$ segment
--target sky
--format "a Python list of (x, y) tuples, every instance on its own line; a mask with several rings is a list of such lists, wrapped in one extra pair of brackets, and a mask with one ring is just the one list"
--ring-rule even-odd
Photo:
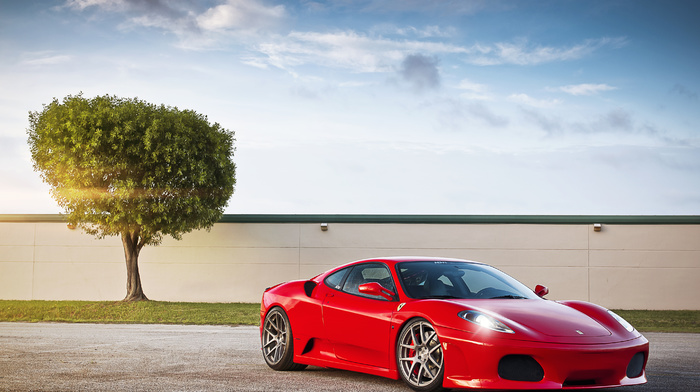
[(55, 99), (82, 93), (86, 98), (107, 94), (197, 111), (235, 134), (237, 185), (225, 214), (695, 215), (700, 213), (700, 1), (597, 0), (584, 1), (390, 0), (285, 1), (265, 0), (90, 0), (24, 1), (0, 0), (0, 214), (53, 214), (62, 212), (33, 168), (27, 144), (28, 113)]

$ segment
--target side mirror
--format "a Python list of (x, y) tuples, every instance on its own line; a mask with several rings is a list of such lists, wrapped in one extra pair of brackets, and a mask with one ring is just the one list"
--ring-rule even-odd
[(376, 282), (361, 284), (358, 288), (360, 293), (375, 296), (380, 296), (390, 301), (395, 299), (395, 293), (385, 288), (380, 284)]
[(537, 285), (535, 288), (535, 292), (539, 297), (543, 297), (547, 295), (549, 293), (549, 289), (545, 286), (541, 285)]

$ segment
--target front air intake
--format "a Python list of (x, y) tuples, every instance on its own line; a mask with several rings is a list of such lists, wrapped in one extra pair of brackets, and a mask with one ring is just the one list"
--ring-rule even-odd
[(501, 378), (508, 380), (516, 381), (539, 382), (544, 378), (544, 371), (540, 364), (532, 357), (525, 355), (508, 355), (499, 360), (498, 373)]
[(645, 358), (644, 352), (639, 352), (634, 355), (628, 365), (627, 369), (626, 374), (628, 378), (634, 378), (638, 377), (642, 375)]

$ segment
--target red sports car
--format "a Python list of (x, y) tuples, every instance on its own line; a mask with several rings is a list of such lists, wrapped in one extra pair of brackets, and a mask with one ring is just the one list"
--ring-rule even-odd
[(603, 307), (582, 301), (552, 301), (541, 298), (549, 291), (539, 284), (534, 292), (510, 276), (486, 264), (462, 260), (418, 257), (414, 258), (383, 258), (357, 261), (336, 268), (308, 280), (287, 282), (267, 289), (263, 295), (261, 309), (261, 341), (263, 356), (268, 365), (274, 370), (300, 370), (309, 365), (358, 371), (402, 380), (416, 391), (435, 391), (444, 388), (520, 389), (586, 389), (641, 384), (646, 382), (645, 369), (649, 348), (648, 341), (625, 320)]

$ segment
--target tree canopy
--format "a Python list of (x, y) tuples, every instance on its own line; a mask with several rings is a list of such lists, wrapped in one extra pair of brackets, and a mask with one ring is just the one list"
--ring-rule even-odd
[(121, 235), (127, 261), (128, 280), (126, 299), (145, 299), (143, 293), (133, 293), (134, 278), (129, 263), (130, 253), (137, 268), (138, 253), (144, 245), (158, 245), (166, 234), (180, 240), (183, 234), (196, 229), (210, 228), (221, 216), (235, 187), (234, 133), (223, 128), (217, 123), (210, 124), (207, 117), (196, 112), (163, 105), (156, 105), (134, 98), (122, 98), (106, 95), (89, 99), (79, 95), (66, 97), (61, 101), (55, 99), (40, 110), (29, 114), (28, 142), (35, 169), (50, 186), (53, 197), (64, 210), (69, 222), (100, 238)]

